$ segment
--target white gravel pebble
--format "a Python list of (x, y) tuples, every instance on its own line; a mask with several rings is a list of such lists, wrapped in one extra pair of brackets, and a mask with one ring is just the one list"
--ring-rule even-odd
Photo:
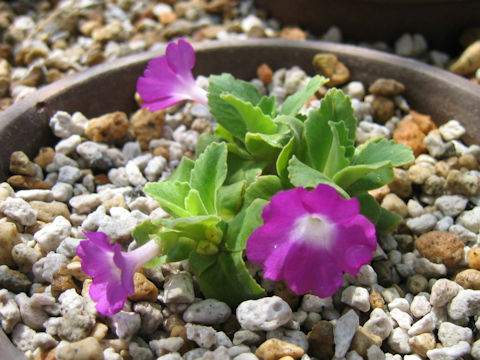
[(433, 229), (437, 222), (437, 219), (434, 215), (430, 214), (425, 214), (415, 218), (411, 218), (407, 220), (406, 224), (409, 229), (416, 234), (422, 234), (427, 232)]
[(343, 290), (341, 297), (341, 301), (346, 304), (359, 310), (363, 312), (370, 310), (370, 305), (369, 294), (368, 290), (362, 287), (350, 286)]
[(383, 309), (379, 308), (375, 308), (370, 314), (369, 320), (363, 325), (364, 329), (378, 336), (383, 340), (387, 338), (393, 330), (392, 322), (388, 315), (387, 315)]
[(37, 215), (37, 212), (31, 207), (29, 203), (22, 199), (18, 198), (9, 197), (0, 203), (0, 211), (6, 216), (16, 222), (22, 225), (29, 226), (35, 224)]
[(193, 341), (198, 344), (202, 348), (209, 349), (215, 344), (216, 340), (216, 335), (215, 337), (216, 332), (214, 328), (208, 326), (198, 325), (188, 323), (185, 325), (186, 331), (186, 335), (188, 339)]
[(399, 354), (407, 354), (411, 352), (409, 341), (409, 335), (406, 329), (400, 327), (396, 327), (392, 332), (387, 341), (390, 348)]
[(439, 279), (433, 284), (429, 301), (435, 307), (441, 307), (445, 305), (451, 301), (463, 288), (455, 282), (447, 279)]
[(70, 206), (71, 206), (74, 212), (81, 214), (88, 214), (92, 212), (101, 204), (101, 200), (98, 194), (94, 193), (92, 194), (85, 194), (72, 197), (69, 201)]
[(459, 291), (458, 293), (452, 300), (448, 307), (448, 315), (454, 320), (460, 320), (470, 316), (477, 315), (480, 311), (480, 290), (474, 290), (468, 289)]
[(54, 218), (53, 222), (46, 225), (35, 233), (33, 238), (37, 241), (42, 250), (46, 252), (55, 251), (59, 245), (66, 237), (70, 235), (71, 229), (72, 228), (70, 222), (62, 216), (58, 216)]
[(439, 326), (438, 333), (438, 338), (444, 347), (449, 347), (455, 345), (461, 341), (465, 341), (470, 343), (473, 337), (473, 334), (471, 329), (467, 327), (462, 327), (449, 322), (444, 322)]
[(413, 316), (417, 318), (420, 318), (429, 313), (431, 309), (431, 305), (429, 301), (429, 298), (427, 293), (421, 293), (417, 295), (416, 295), (413, 299), (410, 306), (410, 311)]
[(412, 318), (408, 313), (404, 312), (397, 308), (395, 308), (389, 312), (392, 318), (396, 321), (399, 327), (408, 330), (411, 326), (413, 322)]
[(72, 197), (73, 193), (73, 186), (70, 184), (61, 182), (57, 182), (52, 186), (51, 190), (54, 200), (64, 202), (66, 203)]
[(237, 308), (236, 313), (237, 319), (241, 327), (244, 329), (255, 331), (260, 330), (268, 331), (277, 329), (288, 322), (292, 316), (292, 311), (289, 305), (284, 300), (277, 296), (267, 297), (256, 300), (243, 301)]
[(455, 345), (438, 349), (435, 349), (427, 351), (427, 357), (431, 360), (455, 360), (460, 358), (465, 355), (469, 354), (471, 350), (470, 344), (464, 341), (462, 341)]
[(127, 341), (131, 340), (140, 329), (141, 327), (141, 318), (139, 314), (132, 312), (121, 311), (115, 314), (114, 314), (109, 317), (110, 325), (112, 329), (118, 337)]
[(457, 195), (445, 195), (437, 198), (434, 204), (445, 216), (450, 216), (455, 217), (465, 210), (465, 208), (469, 200), (463, 196)]
[(440, 126), (438, 129), (445, 141), (457, 140), (461, 138), (465, 133), (466, 131), (464, 127), (462, 126), (458, 120), (451, 120), (446, 123)]

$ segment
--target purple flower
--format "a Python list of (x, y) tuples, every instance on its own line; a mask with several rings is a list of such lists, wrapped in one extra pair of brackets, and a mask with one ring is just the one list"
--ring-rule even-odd
[(370, 262), (372, 253), (377, 247), (375, 227), (368, 219), (359, 213), (359, 203), (357, 199), (343, 199), (334, 188), (325, 184), (320, 184), (310, 192), (301, 187), (277, 193), (265, 207), (262, 213), (264, 224), (253, 232), (248, 240), (246, 250), (247, 257), (251, 262), (263, 265), (264, 277), (277, 281), (284, 279), (293, 291), (299, 294), (304, 294), (310, 290), (316, 295), (322, 297), (332, 296), (341, 287), (343, 271), (356, 276), (362, 265)]
[(159, 245), (152, 241), (130, 252), (122, 252), (119, 244), (110, 245), (108, 237), (104, 232), (84, 232), (87, 237), (87, 239), (80, 242), (77, 248), (77, 254), (82, 260), (81, 264), (83, 272), (93, 278), (93, 282), (90, 286), (89, 292), (92, 299), (97, 302), (96, 308), (100, 314), (109, 316), (119, 312), (123, 307), (126, 301), (127, 296), (134, 293), (134, 284), (133, 277), (135, 272), (144, 264), (157, 255), (160, 249)]
[(186, 40), (179, 39), (178, 44), (171, 42), (167, 45), (166, 52), (166, 56), (159, 57), (152, 60), (148, 63), (147, 68), (144, 73), (144, 77), (140, 77), (137, 82), (137, 90), (144, 102), (142, 108), (147, 108), (151, 111), (163, 109), (173, 105), (183, 100), (193, 100), (206, 105), (207, 101), (206, 90), (197, 85), (191, 71), (195, 64), (195, 56), (193, 48)]

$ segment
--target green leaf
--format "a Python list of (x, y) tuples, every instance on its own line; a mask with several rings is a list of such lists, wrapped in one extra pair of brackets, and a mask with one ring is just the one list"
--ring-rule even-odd
[(369, 194), (365, 192), (366, 193), (361, 193), (354, 196), (359, 200), (360, 206), (360, 213), (366, 217), (374, 224), (376, 224), (380, 216), (381, 212), (381, 208), (377, 201)]
[(387, 234), (393, 232), (401, 222), (401, 216), (395, 213), (389, 211), (381, 207), (380, 209), (381, 211), (379, 218), (376, 224), (376, 228), (379, 233), (383, 234)]
[(170, 248), (166, 255), (166, 262), (175, 262), (184, 260), (189, 258), (191, 252), (196, 248), (197, 242), (192, 239), (185, 237), (179, 237), (175, 245)]
[(361, 164), (373, 164), (380, 163), (384, 161), (391, 161), (391, 166), (396, 167), (406, 164), (414, 160), (413, 150), (408, 146), (401, 144), (397, 144), (392, 140), (388, 140), (381, 138), (383, 139), (375, 139), (361, 145), (358, 149), (352, 161), (352, 165)]
[(328, 157), (324, 167), (323, 172), (328, 176), (332, 178), (339, 171), (348, 165), (349, 161), (346, 156), (346, 148), (344, 145), (347, 140), (345, 136), (346, 136), (346, 130), (343, 121), (336, 123), (329, 121), (329, 125), (331, 128), (333, 136), (332, 139), (332, 143)]
[(324, 174), (319, 171), (314, 169), (303, 163), (294, 156), (293, 156), (289, 162), (287, 169), (289, 179), (293, 186), (297, 187), (314, 188), (320, 183), (328, 184), (333, 187), (339, 192), (342, 197), (346, 198), (350, 197), (345, 191), (336, 184), (328, 177)]
[(280, 180), (277, 176), (271, 175), (265, 175), (259, 177), (251, 184), (247, 187), (245, 194), (244, 201), (244, 208), (248, 207), (256, 199), (263, 199), (269, 201), (272, 196), (282, 189), (282, 184)]
[[(323, 118), (329, 121), (338, 122), (343, 121), (347, 130), (348, 135), (347, 137), (353, 144), (355, 138), (357, 123), (349, 96), (345, 95), (341, 90), (335, 88), (331, 88), (322, 100), (320, 109), (321, 115)], [(354, 155), (346, 153), (347, 157)]]
[(270, 116), (264, 114), (260, 107), (255, 106), (248, 102), (243, 101), (235, 96), (231, 94), (221, 94), (221, 98), (226, 101), (233, 106), (234, 106), (242, 118), (242, 122), (246, 125), (246, 132), (256, 133), (271, 134), (275, 132), (276, 126)]
[(217, 213), (218, 192), (226, 177), (227, 173), (227, 147), (225, 143), (211, 143), (197, 159), (191, 173), (190, 184), (192, 188), (198, 190), (203, 203), (208, 213), (213, 214)]
[(304, 137), (307, 151), (308, 163), (315, 169), (322, 171), (324, 168), (329, 156), (333, 142), (333, 135), (332, 130), (328, 122), (330, 120), (321, 111), (321, 109), (310, 111), (306, 120), (304, 123)]
[(373, 164), (355, 165), (348, 166), (337, 172), (333, 179), (336, 184), (345, 189), (358, 180), (372, 172), (385, 167), (391, 167), (390, 161), (384, 161), (377, 163)]
[(198, 277), (202, 276), (203, 273), (209, 268), (213, 266), (216, 262), (218, 254), (212, 255), (203, 255), (194, 250), (190, 253), (189, 260), (189, 264), (192, 269), (194, 274)]
[(198, 242), (206, 239), (205, 235), (207, 231), (213, 227), (218, 227), (222, 220), (219, 216), (213, 215), (208, 215), (206, 216), (194, 216), (175, 219), (160, 219), (157, 221), (161, 222), (164, 227), (176, 232), (180, 236), (187, 237), (194, 240)]
[(185, 199), (185, 207), (191, 214), (195, 216), (200, 215), (205, 215), (209, 214), (202, 200), (199, 192), (195, 189), (191, 189), (189, 193)]
[(252, 232), (263, 224), (263, 220), (261, 214), (264, 206), (268, 204), (268, 200), (260, 199), (256, 199), (250, 203), (248, 207), (244, 208), (236, 217), (229, 222), (225, 237), (225, 248), (230, 251), (243, 251), (246, 247), (246, 243)]
[(235, 140), (232, 134), (226, 129), (222, 126), (218, 124), (214, 131), (216, 136), (217, 136), (224, 139), (229, 142), (234, 142)]
[(268, 135), (257, 133), (247, 133), (245, 139), (245, 143), (246, 147), (249, 152), (255, 159), (260, 161), (264, 160), (268, 162), (274, 162), (283, 147), (281, 143), (285, 138), (285, 135), (281, 134), (274, 134)]
[(386, 184), (390, 183), (393, 179), (394, 175), (392, 167), (383, 167), (369, 173), (363, 177), (351, 184), (346, 190), (350, 194), (353, 196), (358, 193), (378, 188)]
[(272, 95), (273, 96), (267, 97), (265, 96), (261, 98), (260, 103), (259, 101), (258, 106), (262, 111), (265, 115), (269, 115), (272, 119), (273, 118), (277, 115), (277, 104), (276, 97)]
[(284, 102), (281, 109), (280, 114), (286, 115), (290, 115), (295, 116), (302, 107), (313, 95), (322, 85), (326, 84), (329, 80), (322, 76), (317, 75), (312, 78), (309, 82), (306, 87), (289, 96)]
[(255, 299), (265, 295), (265, 292), (252, 277), (249, 273), (242, 258), (242, 252), (228, 252), (226, 253), (220, 253), (213, 265), (204, 270), (201, 274), (195, 273), (199, 280), (199, 285), (202, 292), (206, 298), (214, 298), (224, 302), (233, 307), (235, 307), (242, 302), (246, 300)]
[(172, 182), (178, 181), (179, 182), (188, 182), (190, 178), (190, 174), (192, 170), (194, 165), (194, 161), (184, 156), (181, 160), (179, 164), (176, 168), (170, 175), (167, 181)]
[(157, 222), (151, 221), (152, 220), (147, 220), (136, 226), (132, 233), (135, 240), (138, 245), (142, 245), (145, 244), (155, 237), (159, 233), (161, 229), (161, 225)]
[(278, 174), (284, 184), (288, 184), (288, 172), (287, 170), (288, 162), (294, 154), (299, 158), (302, 159), (305, 157), (306, 148), (303, 146), (302, 137), (304, 126), (302, 122), (296, 118), (291, 116), (286, 116), (282, 115), (273, 120), (278, 123), (286, 125), (290, 129), (291, 137), (287, 144), (283, 148), (277, 158), (276, 165), (277, 174)]
[(247, 185), (255, 181), (256, 178), (261, 175), (263, 170), (267, 164), (266, 162), (250, 161), (245, 160), (233, 154), (229, 154), (228, 159), (228, 177), (224, 184), (230, 184), (245, 180), (247, 181)]
[[(205, 133), (201, 134), (197, 141), (195, 152), (196, 157), (200, 156), (208, 146), (209, 145), (213, 142), (222, 142), (223, 140), (220, 136), (209, 134), (211, 133)], [(192, 163), (192, 167), (193, 169), (193, 165)], [(187, 180), (188, 181), (189, 177)]]
[(243, 140), (247, 128), (243, 118), (236, 108), (223, 99), (219, 96), (224, 93), (233, 95), (242, 101), (249, 102), (256, 107), (260, 100), (260, 95), (254, 85), (244, 81), (235, 79), (231, 74), (223, 74), (221, 75), (212, 75), (209, 79), (210, 83), (208, 91), (208, 102), (210, 110), (216, 121), (232, 134), (236, 138)]
[(229, 185), (222, 186), (220, 189), (219, 198), (219, 215), (225, 220), (229, 220), (233, 218), (238, 212), (242, 206), (243, 198), (246, 186), (246, 182), (247, 181), (243, 180)]
[(174, 181), (173, 182), (167, 181), (161, 181), (163, 182), (147, 183), (143, 190), (148, 195), (155, 199), (167, 213), (174, 217), (186, 217), (192, 215), (185, 208), (185, 199), (191, 189), (189, 183)]

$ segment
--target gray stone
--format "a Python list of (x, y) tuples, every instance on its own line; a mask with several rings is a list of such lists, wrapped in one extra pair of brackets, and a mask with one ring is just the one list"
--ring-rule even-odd
[(207, 349), (211, 348), (216, 342), (216, 331), (211, 327), (206, 326), (187, 323), (185, 326), (186, 330), (186, 334), (188, 339), (194, 341), (198, 346), (202, 348)]
[(352, 309), (338, 319), (334, 324), (334, 333), (335, 353), (335, 357), (342, 358), (347, 352), (350, 347), (352, 339), (356, 332), (358, 328), (359, 324), (359, 317)]
[(447, 216), (455, 217), (465, 210), (468, 200), (466, 197), (458, 195), (445, 195), (437, 198), (434, 204), (439, 210), (441, 210), (444, 215)]
[(266, 337), (267, 339), (274, 338), (296, 345), (300, 347), (306, 352), (308, 351), (308, 346), (309, 346), (307, 337), (305, 333), (301, 331), (297, 330), (293, 330), (281, 328), (267, 332)]
[(465, 341), (470, 343), (473, 337), (473, 334), (471, 329), (467, 327), (462, 327), (449, 322), (444, 322), (439, 326), (438, 333), (438, 338), (444, 347), (449, 347), (455, 345), (461, 341)]
[(224, 322), (228, 319), (231, 314), (231, 310), (229, 306), (225, 303), (214, 299), (207, 299), (202, 301), (194, 303), (187, 308), (183, 314), (183, 318), (185, 322), (190, 322), (197, 323), (205, 325), (209, 325), (220, 324)]
[(292, 311), (288, 304), (278, 296), (271, 297), (267, 297), (256, 300), (243, 301), (237, 308), (236, 313), (237, 319), (242, 328), (253, 331), (258, 330), (270, 331), (278, 328), (285, 324), (291, 319)]
[(364, 329), (373, 334), (379, 336), (383, 341), (387, 338), (393, 330), (393, 328), (391, 320), (382, 308), (376, 308), (370, 313), (370, 317), (364, 325)]
[(28, 226), (32, 225), (36, 223), (37, 213), (24, 199), (18, 198), (9, 197), (0, 203), (0, 211), (6, 216), (16, 222), (22, 225)]

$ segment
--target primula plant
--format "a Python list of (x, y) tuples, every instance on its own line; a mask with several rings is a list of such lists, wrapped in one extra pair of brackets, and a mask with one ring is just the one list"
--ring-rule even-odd
[[(167, 180), (147, 184), (143, 191), (156, 200), (171, 217), (144, 222), (135, 229), (133, 235), (140, 247), (132, 253), (146, 254), (149, 250), (151, 256), (142, 256), (146, 267), (187, 259), (204, 295), (222, 300), (233, 306), (245, 300), (263, 296), (265, 292), (248, 271), (244, 258), (263, 267), (263, 278), (285, 281), (295, 293), (304, 294), (309, 291), (321, 297), (332, 296), (341, 285), (343, 272), (356, 275), (362, 266), (370, 262), (377, 245), (376, 233), (393, 231), (401, 217), (382, 208), (368, 192), (389, 183), (393, 178), (393, 168), (411, 162), (414, 157), (410, 148), (384, 139), (374, 139), (355, 148), (355, 136), (357, 124), (349, 97), (336, 88), (330, 89), (321, 101), (321, 106), (305, 115), (299, 111), (328, 79), (318, 76), (313, 77), (305, 88), (290, 96), (279, 106), (275, 97), (262, 97), (252, 84), (235, 78), (229, 74), (210, 75), (208, 92), (196, 85), (191, 71), (195, 62), (194, 50), (189, 43), (181, 39), (168, 45), (165, 56), (152, 60), (137, 84), (137, 89), (144, 102), (143, 107), (153, 110), (162, 109), (183, 100), (194, 100), (208, 105), (216, 123), (214, 134), (203, 134), (198, 140), (195, 161), (184, 157)], [(131, 278), (140, 256), (132, 255), (131, 265), (125, 266), (130, 255), (99, 242), (100, 235), (89, 236), (79, 253), (85, 263), (101, 258), (115, 270), (91, 271), (89, 275), (93, 276), (93, 300), (105, 303), (98, 310), (105, 314), (115, 313), (132, 289)], [(100, 255), (89, 255), (87, 249), (98, 246)], [(111, 299), (107, 288), (120, 287)]]

